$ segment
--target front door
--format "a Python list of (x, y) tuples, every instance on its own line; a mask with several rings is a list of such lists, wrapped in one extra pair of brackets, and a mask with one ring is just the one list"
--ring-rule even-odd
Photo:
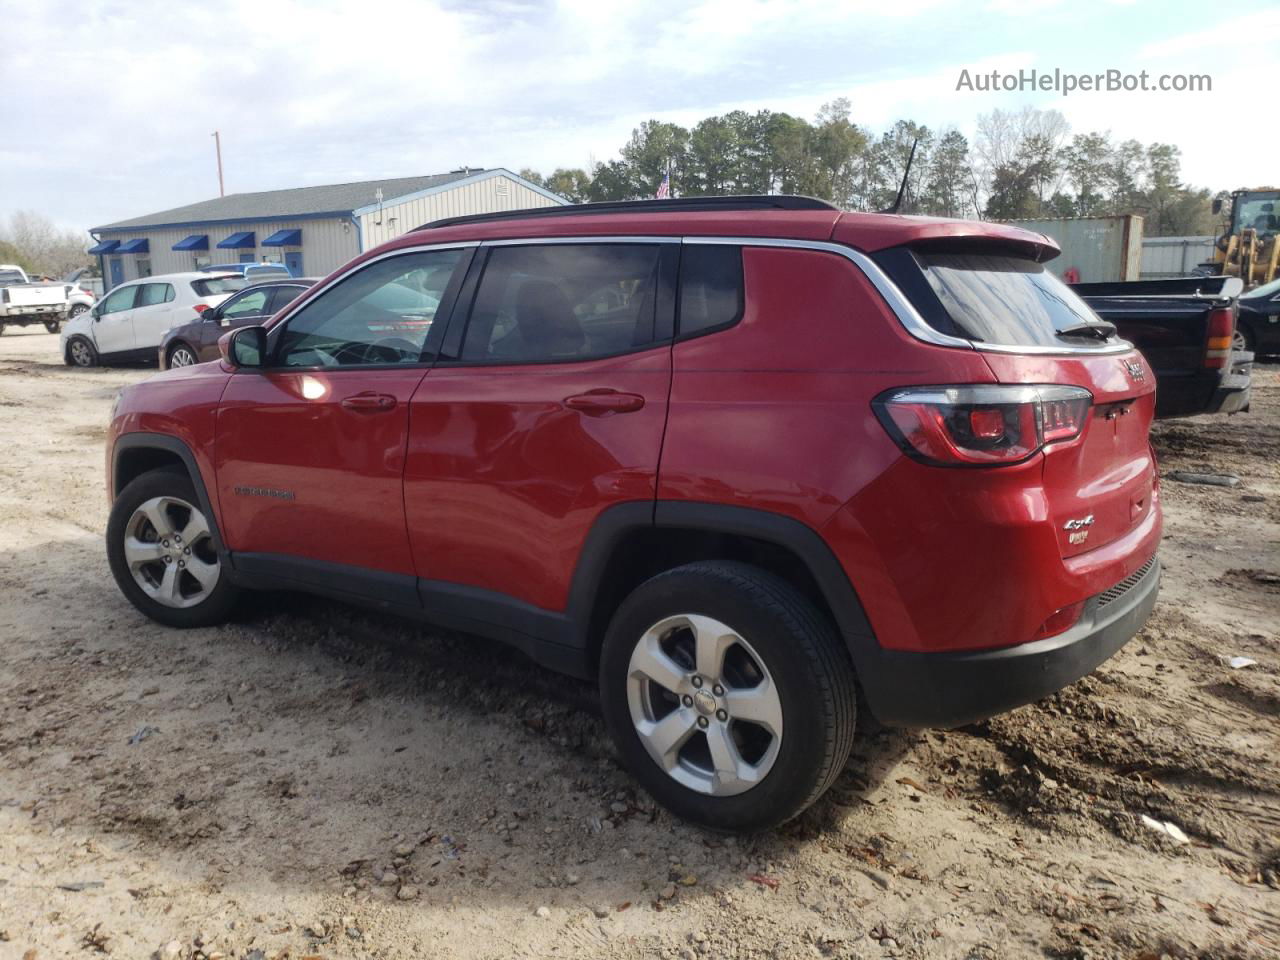
[(302, 256), (301, 252), (286, 252), (284, 255), (284, 262), (293, 277), (299, 277), (303, 275)]
[(132, 317), (135, 300), (141, 285), (133, 284), (113, 289), (95, 309), (93, 320), (93, 332), (97, 350), (101, 354), (112, 354), (132, 350), (135, 344)]
[(109, 263), (111, 286), (114, 287), (124, 282), (124, 272), (122, 259), (118, 258), (110, 258)]
[(288, 316), (270, 334), (270, 364), (263, 370), (242, 370), (230, 378), (219, 407), (215, 459), (224, 536), (240, 567), (280, 572), (309, 582), (344, 583), (351, 593), (381, 592), (391, 601), (417, 602), (403, 505), (402, 476), (412, 394), (429, 369), (431, 323), (445, 293), (453, 297), (453, 276), (471, 251), (457, 248), (411, 251), (371, 261)]
[(415, 563), (421, 578), (493, 591), (546, 610), (565, 608), (572, 571), (585, 537), (600, 514), (615, 503), (653, 502), (671, 378), (670, 334), (677, 244), (577, 243), (490, 247), (463, 334), (454, 334), (463, 319), (456, 310), (443, 344), (442, 356), (413, 397), (405, 486), (406, 511)]

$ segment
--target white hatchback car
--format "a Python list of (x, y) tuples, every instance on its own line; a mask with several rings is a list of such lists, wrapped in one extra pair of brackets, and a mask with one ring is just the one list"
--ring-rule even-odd
[(67, 365), (87, 367), (102, 364), (143, 360), (154, 361), (161, 338), (172, 326), (187, 323), (208, 309), (216, 306), (247, 284), (239, 274), (188, 272), (143, 278), (119, 285), (110, 291), (88, 311), (70, 319), (63, 324), (60, 341), (62, 354)]

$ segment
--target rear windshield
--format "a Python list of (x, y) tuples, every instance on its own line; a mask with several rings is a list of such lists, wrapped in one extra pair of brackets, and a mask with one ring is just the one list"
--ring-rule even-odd
[(194, 280), (190, 283), (197, 296), (203, 297), (234, 293), (244, 288), (247, 284), (246, 280), (239, 276), (228, 276)]
[(0, 272), (0, 287), (20, 284), (24, 281), (22, 274), (15, 271), (4, 270)]
[(1101, 322), (1091, 308), (1042, 264), (1026, 258), (991, 252), (907, 251), (900, 248), (882, 262), (928, 323), (940, 332), (978, 342), (1017, 346), (1099, 346), (1106, 339), (1089, 333), (1087, 326)]

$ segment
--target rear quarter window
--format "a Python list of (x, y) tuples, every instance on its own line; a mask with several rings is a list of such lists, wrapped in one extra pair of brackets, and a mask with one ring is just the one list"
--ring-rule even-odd
[(687, 244), (682, 248), (679, 281), (678, 336), (683, 338), (731, 326), (742, 316), (744, 305), (744, 285), (741, 247), (731, 245), (707, 244)]
[[(954, 251), (915, 251), (897, 248), (880, 253), (876, 257), (929, 325), (944, 334), (977, 342), (1013, 346), (1044, 346), (1064, 348), (1101, 345), (1104, 338), (1077, 333), (1083, 326), (1102, 323), (1092, 309), (1040, 262), (1006, 253)], [(1077, 335), (1062, 335), (1074, 329)]]

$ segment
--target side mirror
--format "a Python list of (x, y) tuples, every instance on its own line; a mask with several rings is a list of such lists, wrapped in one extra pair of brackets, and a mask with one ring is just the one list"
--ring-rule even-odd
[(267, 353), (267, 332), (263, 326), (252, 326), (238, 329), (223, 335), (218, 342), (219, 349), (223, 359), (234, 368), (259, 368), (264, 367)]
[(1223, 203), (1221, 198), (1215, 198), (1212, 202), (1211, 208), (1214, 215), (1221, 214)]

